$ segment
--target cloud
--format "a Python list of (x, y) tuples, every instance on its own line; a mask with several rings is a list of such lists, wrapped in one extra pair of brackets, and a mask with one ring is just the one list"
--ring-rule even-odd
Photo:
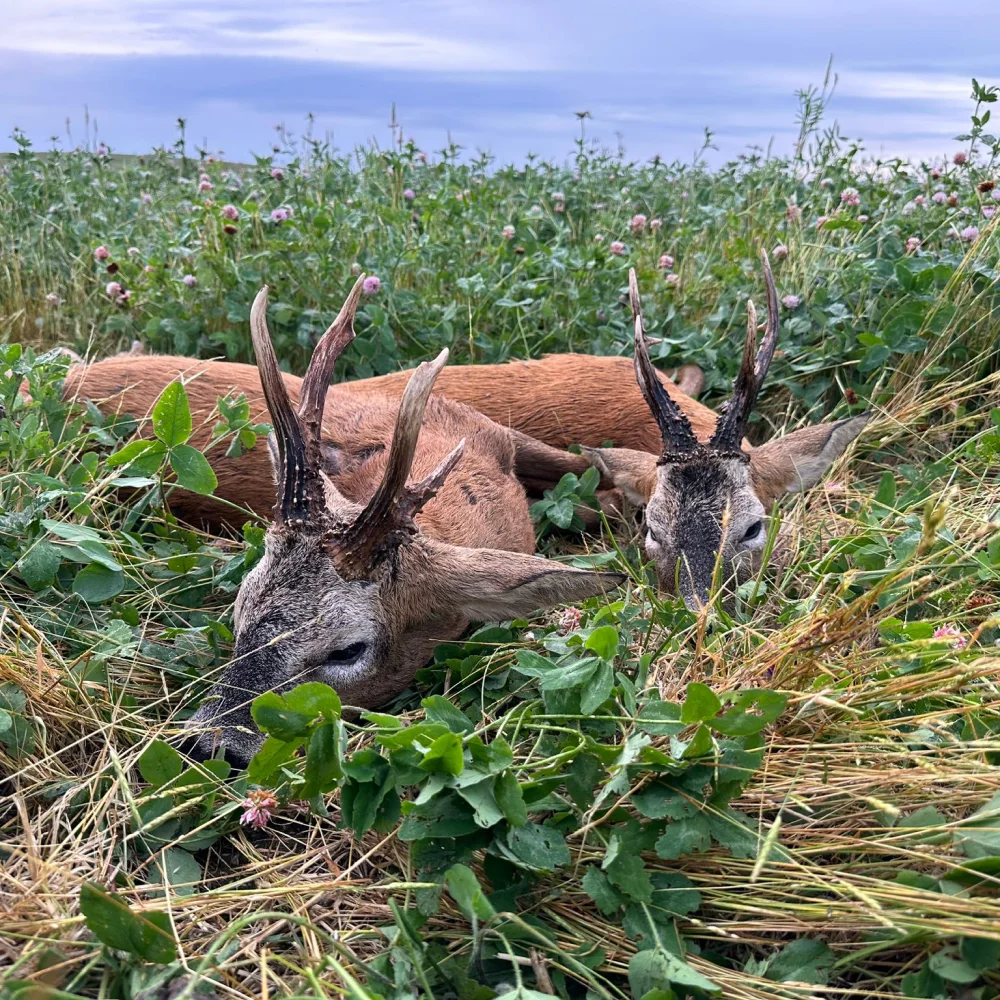
[[(411, 5), (373, 4), (346, 2), (318, 4), (303, 0), (290, 0), (279, 7), (249, 4), (188, 2), (121, 4), (113, 0), (41, 0), (9, 11), (0, 41), (0, 49), (45, 55), (148, 56), (241, 56), (365, 65), (393, 69), (444, 72), (473, 72), (545, 68), (545, 54), (538, 48), (479, 31), (484, 26), (433, 0)], [(430, 31), (406, 23), (404, 12), (412, 22), (424, 21)], [(421, 8), (429, 8), (434, 18), (420, 18)]]

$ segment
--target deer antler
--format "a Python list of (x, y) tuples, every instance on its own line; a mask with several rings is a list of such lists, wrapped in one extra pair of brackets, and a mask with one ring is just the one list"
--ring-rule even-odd
[(720, 411), (720, 416), (710, 444), (715, 450), (741, 452), (746, 427), (775, 352), (779, 328), (779, 309), (772, 271), (766, 249), (761, 252), (767, 295), (768, 315), (763, 339), (755, 356), (757, 324), (755, 307), (750, 299), (747, 305), (747, 332), (741, 366), (734, 383), (731, 397)]
[(265, 285), (257, 294), (251, 310), (251, 334), (264, 393), (273, 424), (278, 454), (278, 501), (275, 507), (275, 519), (280, 523), (302, 523), (312, 514), (326, 509), (326, 494), (320, 473), (321, 465), (322, 424), (325, 399), (336, 360), (354, 337), (353, 322), (360, 297), (364, 275), (356, 283), (336, 318), (316, 346), (302, 385), (298, 414), (294, 413), (275, 355), (266, 320), (268, 289)]
[(355, 336), (353, 325), (361, 295), (365, 275), (361, 273), (344, 303), (339, 313), (315, 347), (309, 366), (302, 382), (298, 414), (304, 434), (307, 459), (311, 468), (317, 468), (321, 463), (322, 424), (325, 401), (336, 361)]
[(272, 420), (279, 459), (276, 472), (278, 483), (278, 498), (274, 511), (277, 522), (293, 522), (307, 517), (309, 504), (309, 471), (306, 460), (306, 448), (301, 426), (293, 410), (277, 361), (267, 326), (266, 315), (268, 288), (265, 284), (256, 296), (251, 309), (251, 335), (264, 394)]
[(449, 351), (445, 348), (433, 362), (422, 362), (409, 379), (399, 408), (386, 468), (380, 485), (367, 505), (343, 534), (342, 549), (337, 561), (339, 571), (348, 575), (367, 575), (378, 560), (379, 555), (399, 544), (415, 531), (414, 517), (436, 493), (462, 456), (465, 444), (464, 438), (427, 477), (412, 486), (406, 484), (412, 466), (425, 408), (438, 374), (448, 360)]
[(643, 325), (640, 299), (635, 271), (629, 270), (629, 291), (634, 327), (634, 360), (636, 379), (641, 392), (660, 429), (663, 443), (663, 457), (686, 455), (698, 449), (698, 443), (688, 419), (662, 385), (649, 356)]

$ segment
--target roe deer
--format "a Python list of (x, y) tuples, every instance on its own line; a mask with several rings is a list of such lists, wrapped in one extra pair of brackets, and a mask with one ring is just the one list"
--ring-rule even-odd
[(629, 292), (634, 325), (634, 363), (636, 380), (660, 434), (655, 452), (625, 448), (583, 448), (586, 456), (633, 502), (645, 506), (645, 549), (656, 565), (661, 589), (678, 590), (688, 607), (696, 608), (707, 602), (718, 562), (725, 581), (749, 570), (766, 541), (765, 515), (780, 495), (813, 487), (871, 419), (868, 413), (807, 427), (753, 448), (744, 439), (747, 424), (774, 354), (779, 330), (778, 301), (767, 253), (762, 251), (768, 312), (763, 339), (756, 354), (757, 318), (752, 299), (747, 302), (747, 331), (741, 363), (730, 397), (707, 427), (660, 382), (650, 360), (643, 325), (638, 287), (634, 268), (629, 273)]
[(437, 643), (458, 637), (472, 620), (518, 617), (549, 605), (581, 600), (622, 583), (623, 575), (574, 569), (533, 555), (534, 535), (524, 491), (513, 475), (514, 448), (508, 431), (474, 411), (447, 399), (429, 400), (432, 386), (447, 358), (447, 350), (415, 369), (399, 402), (374, 395), (358, 396), (324, 423), (324, 404), (336, 359), (354, 336), (353, 321), (362, 286), (362, 276), (317, 348), (301, 385), (298, 412), (293, 411), (266, 326), (266, 287), (257, 295), (251, 313), (251, 332), (264, 393), (274, 429), (268, 440), (278, 496), (262, 559), (242, 583), (234, 606), (235, 656), (189, 725), (198, 728), (198, 750), (209, 753), (219, 730), (226, 753), (239, 764), (248, 761), (264, 739), (253, 725), (249, 705), (257, 694), (313, 680), (331, 684), (349, 706), (373, 707), (405, 689)]

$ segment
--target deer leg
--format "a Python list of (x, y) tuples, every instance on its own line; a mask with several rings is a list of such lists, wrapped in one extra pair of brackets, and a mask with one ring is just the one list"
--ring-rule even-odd
[[(593, 465), (586, 457), (550, 446), (518, 431), (509, 429), (515, 448), (514, 472), (519, 481), (530, 491), (540, 493), (547, 489), (554, 488), (566, 473), (572, 473), (580, 477)], [(611, 482), (602, 484), (611, 487)]]

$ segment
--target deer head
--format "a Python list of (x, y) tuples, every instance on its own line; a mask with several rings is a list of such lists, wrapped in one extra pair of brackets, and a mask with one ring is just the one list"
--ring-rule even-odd
[(580, 600), (622, 582), (620, 574), (587, 572), (517, 552), (466, 548), (423, 534), (414, 519), (463, 458), (463, 440), (423, 480), (407, 484), (426, 404), (436, 376), (447, 360), (447, 350), (414, 371), (399, 405), (374, 397), (370, 406), (390, 406), (397, 417), (382, 479), (366, 504), (345, 497), (323, 469), (330, 464), (322, 440), (324, 402), (336, 359), (354, 337), (353, 322), (362, 287), (362, 274), (331, 327), (318, 344), (302, 384), (298, 413), (293, 412), (266, 326), (266, 287), (257, 295), (251, 313), (251, 332), (263, 387), (274, 430), (268, 442), (279, 494), (263, 557), (242, 583), (234, 608), (235, 643), (234, 657), (190, 724), (199, 729), (197, 752), (211, 752), (218, 737), (232, 761), (246, 763), (263, 741), (249, 714), (253, 698), (267, 690), (286, 690), (305, 681), (321, 681), (336, 688), (347, 705), (371, 708), (405, 689), (438, 642), (457, 637), (472, 620), (515, 618), (553, 604)]
[(661, 588), (679, 592), (689, 607), (696, 608), (707, 602), (720, 556), (723, 581), (743, 575), (757, 563), (766, 539), (766, 514), (780, 495), (813, 487), (864, 427), (870, 413), (804, 428), (747, 451), (744, 445), (744, 432), (775, 351), (779, 328), (777, 295), (767, 253), (761, 253), (767, 292), (767, 319), (761, 344), (757, 350), (757, 315), (752, 301), (747, 302), (747, 331), (741, 363), (729, 400), (722, 406), (713, 436), (706, 443), (698, 440), (685, 414), (659, 381), (649, 357), (635, 272), (630, 269), (629, 286), (634, 328), (634, 361), (637, 383), (662, 433), (661, 456), (628, 449), (583, 449), (590, 459), (633, 502), (645, 506), (645, 552), (655, 561)]

